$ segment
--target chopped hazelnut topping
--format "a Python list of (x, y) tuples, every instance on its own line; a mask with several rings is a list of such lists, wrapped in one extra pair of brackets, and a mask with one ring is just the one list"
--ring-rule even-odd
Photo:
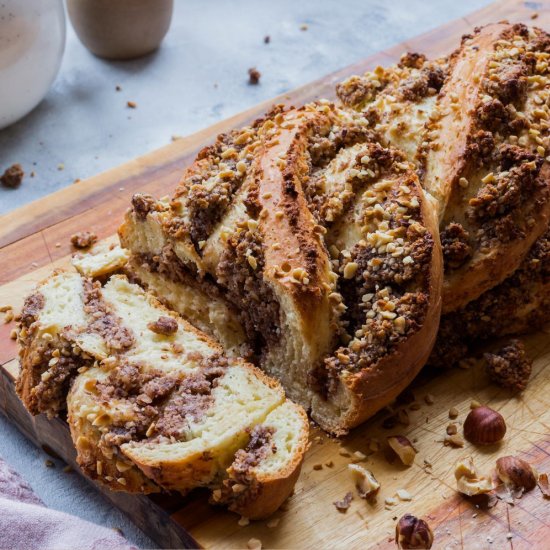
[(178, 328), (177, 320), (172, 317), (168, 316), (160, 316), (157, 321), (151, 322), (147, 324), (148, 329), (157, 334), (166, 335), (171, 335), (177, 332)]

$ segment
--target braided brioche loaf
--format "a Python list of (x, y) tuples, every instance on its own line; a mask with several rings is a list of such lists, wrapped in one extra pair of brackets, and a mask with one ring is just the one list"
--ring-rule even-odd
[[(196, 487), (210, 487), (213, 491), (213, 500), (252, 518), (265, 517), (277, 509), (290, 493), (298, 476), (308, 437), (308, 422), (303, 410), (287, 400), (280, 385), (243, 360), (225, 357), (220, 346), (179, 317), (164, 308), (152, 297), (120, 275), (111, 277), (103, 286), (74, 272), (58, 272), (42, 282), (26, 302), (22, 313), (21, 348), (21, 372), (16, 389), (32, 414), (43, 412), (52, 416), (67, 408), (71, 434), (77, 450), (77, 459), (84, 473), (114, 490), (149, 493), (165, 489), (185, 493)], [(88, 268), (97, 264), (97, 256), (83, 263)]]
[(508, 277), (521, 265), (535, 241), (547, 230), (550, 213), (550, 166), (546, 159), (549, 142), (549, 79), (550, 36), (542, 30), (521, 25), (495, 24), (482, 28), (463, 38), (460, 48), (447, 58), (431, 62), (419, 55), (405, 55), (398, 66), (350, 78), (337, 87), (343, 104), (361, 113), (369, 123), (369, 127), (381, 134), (386, 142), (402, 149), (417, 166), (423, 187), (439, 202), (439, 224), (445, 265), (443, 312), (459, 310)]
[[(228, 309), (235, 311), (263, 370), (281, 381), (289, 397), (303, 405), (324, 429), (341, 435), (388, 403), (411, 381), (428, 357), (439, 322), (441, 261), (434, 208), (423, 194), (414, 171), (401, 152), (381, 146), (362, 119), (326, 101), (286, 111), (278, 108), (251, 126), (219, 137), (214, 145), (202, 151), (194, 164), (187, 170), (172, 200), (155, 201), (151, 196), (136, 195), (119, 231), (122, 245), (130, 250), (134, 275), (146, 284), (164, 301), (180, 311), (186, 306), (176, 303), (189, 285), (206, 300), (225, 298)], [(166, 290), (176, 285), (182, 290), (177, 293)]]

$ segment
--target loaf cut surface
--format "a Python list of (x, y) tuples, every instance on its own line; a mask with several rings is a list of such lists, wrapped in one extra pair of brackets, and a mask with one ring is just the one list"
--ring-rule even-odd
[(307, 418), (300, 408), (288, 402), (280, 385), (240, 358), (226, 358), (221, 347), (122, 275), (114, 275), (103, 286), (74, 272), (57, 272), (43, 282), (26, 301), (23, 311), (21, 337), (21, 372), (16, 389), (32, 414), (45, 412), (52, 417), (67, 408), (68, 419), (80, 466), (87, 475), (115, 490), (147, 493), (165, 489), (185, 493), (196, 487), (206, 487), (221, 493), (235, 476), (240, 454), (249, 452), (256, 460), (243, 460), (239, 472), (240, 499), (220, 498), (216, 502), (226, 503), (235, 511), (246, 510), (250, 517), (263, 517), (275, 511), (291, 491), (299, 472), (308, 437)]

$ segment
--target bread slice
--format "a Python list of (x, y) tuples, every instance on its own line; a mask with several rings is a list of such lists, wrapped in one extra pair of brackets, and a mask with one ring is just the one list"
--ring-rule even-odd
[(547, 228), (550, 216), (550, 166), (546, 159), (549, 142), (549, 113), (547, 103), (550, 92), (548, 53), (549, 35), (537, 28), (499, 23), (478, 29), (471, 35), (465, 36), (459, 49), (446, 59), (430, 62), (420, 55), (408, 54), (397, 67), (349, 79), (338, 87), (341, 100), (348, 106), (363, 113), (373, 129), (381, 134), (388, 143), (402, 148), (417, 165), (423, 188), (438, 200), (440, 229), (445, 265), (443, 312), (458, 310), (510, 276), (520, 265), (534, 242)]
[[(294, 439), (262, 458), (258, 463), (266, 461), (267, 475), (251, 473), (250, 484), (261, 489), (249, 497), (252, 507), (256, 498), (262, 498), (257, 514), (275, 510), (289, 494), (299, 473), (308, 433), (307, 418), (292, 405), (288, 405), (280, 385), (243, 360), (225, 357), (220, 346), (121, 275), (112, 276), (104, 286), (71, 272), (58, 272), (43, 282), (27, 301), (23, 314), (22, 367), (17, 390), (32, 413), (45, 411), (52, 415), (60, 412), (66, 399), (71, 434), (77, 450), (77, 460), (86, 474), (114, 490), (146, 493), (165, 489), (185, 493), (196, 487), (221, 488), (238, 451), (249, 445), (257, 427), (271, 418), (280, 418), (277, 422), (269, 420), (273, 438), (287, 437), (288, 425), (279, 415), (271, 416), (281, 407), (295, 415), (292, 425), (296, 431)], [(66, 359), (75, 367), (63, 369), (63, 379), (56, 375), (59, 362)], [(273, 484), (280, 488), (266, 497), (262, 488)], [(28, 359), (39, 351), (40, 362)], [(276, 434), (280, 425), (284, 435)], [(50, 358), (62, 358), (53, 364)]]
[[(341, 435), (391, 401), (414, 377), (429, 354), (436, 333), (440, 306), (441, 254), (437, 244), (437, 221), (404, 155), (379, 145), (360, 121), (326, 101), (270, 115), (252, 132), (245, 128), (220, 139), (187, 170), (172, 201), (156, 201), (150, 196), (136, 195), (119, 233), (122, 245), (131, 251), (133, 264), (145, 264), (165, 280), (209, 290), (214, 285), (236, 309), (250, 345), (257, 351), (263, 370), (281, 381), (289, 397), (303, 405), (325, 429)], [(206, 225), (198, 222), (196, 200), (200, 194), (200, 209), (215, 209), (217, 222)], [(233, 166), (247, 172), (229, 192), (227, 180), (233, 178), (224, 161), (233, 157)], [(166, 285), (158, 283), (155, 292), (164, 297)]]

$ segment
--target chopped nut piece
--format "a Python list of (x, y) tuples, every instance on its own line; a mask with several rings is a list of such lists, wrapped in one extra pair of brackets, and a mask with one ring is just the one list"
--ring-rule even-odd
[(487, 363), (487, 369), (492, 380), (500, 386), (517, 391), (522, 391), (526, 388), (532, 369), (532, 362), (527, 355), (523, 344), (518, 339), (512, 339), (508, 345), (493, 353), (486, 353), (484, 357)]
[(452, 435), (447, 435), (444, 440), (444, 444), (447, 446), (457, 447), (456, 448), (465, 446), (464, 445), (464, 439), (458, 434), (450, 434)]
[(369, 470), (358, 465), (354, 464), (349, 464), (348, 467), (360, 497), (366, 499), (373, 498), (378, 492), (380, 488), (380, 484)]
[(323, 469), (323, 465), (320, 463), (318, 463), (313, 465), (313, 470), (321, 470)]
[(503, 481), (505, 485), (513, 489), (518, 489), (522, 492), (526, 492), (531, 490), (537, 485), (537, 476), (536, 472), (530, 464), (521, 458), (513, 456), (500, 457), (496, 462), (496, 471), (499, 478)]
[(331, 460), (330, 460), (326, 462), (325, 465), (326, 466), (330, 468), (332, 468), (334, 466), (334, 462)]
[(133, 101), (128, 101), (127, 103), (127, 107), (133, 109), (137, 108), (137, 103)]
[(539, 474), (538, 485), (542, 493), (545, 498), (550, 499), (550, 484), (548, 479), (548, 475), (545, 473)]
[(446, 429), (446, 433), (449, 435), (453, 435), (457, 434), (458, 430), (458, 428), (456, 424), (454, 423), (452, 423), (448, 425)]
[(459, 492), (468, 496), (472, 496), (490, 492), (493, 489), (491, 480), (486, 477), (479, 475), (471, 457), (458, 461), (455, 467), (454, 474), (457, 481), (457, 487)]
[(435, 401), (433, 395), (429, 394), (427, 394), (424, 398), (425, 402), (429, 405), (435, 404), (434, 403)]
[(353, 499), (353, 494), (349, 491), (343, 498), (342, 500), (333, 502), (334, 505), (339, 512), (345, 513), (348, 509), (350, 506), (350, 504)]
[(269, 529), (277, 527), (280, 522), (280, 518), (274, 518), (269, 521), (266, 524)]
[(412, 496), (407, 490), (403, 489), (397, 489), (396, 493), (399, 499), (403, 501), (410, 501), (412, 500)]
[(362, 461), (366, 459), (367, 455), (360, 451), (355, 451), (353, 454), (353, 460), (354, 462), (358, 461)]
[(6, 169), (2, 176), (0, 176), (0, 184), (5, 187), (10, 188), (15, 188), (19, 186), (23, 180), (24, 176), (24, 172), (20, 164), (14, 164)]
[(408, 438), (398, 435), (396, 436), (391, 436), (387, 438), (388, 443), (391, 448), (397, 455), (403, 464), (409, 466), (413, 464), (416, 455), (416, 451), (411, 443)]
[(463, 429), (465, 438), (472, 443), (478, 445), (488, 445), (496, 443), (503, 439), (506, 432), (506, 424), (501, 414), (486, 406), (480, 406), (471, 410), (464, 423)]
[(250, 550), (261, 550), (262, 548), (262, 544), (260, 540), (255, 538), (251, 538), (247, 543), (247, 548)]
[(248, 70), (249, 78), (249, 84), (254, 85), (255, 85), (259, 84), (261, 73), (255, 68), (251, 68)]
[(10, 339), (15, 340), (17, 339), (18, 334), (17, 329), (12, 329), (10, 333)]
[(238, 522), (238, 525), (242, 527), (249, 525), (250, 521), (248, 517), (243, 516), (242, 515)]
[(148, 329), (157, 334), (166, 335), (171, 335), (177, 332), (178, 328), (178, 324), (176, 320), (172, 317), (168, 316), (161, 316), (157, 321), (148, 323), (147, 326)]
[(410, 514), (406, 514), (399, 519), (396, 528), (396, 541), (398, 548), (405, 549), (430, 549), (433, 544), (433, 534), (429, 526), (425, 521)]
[(454, 419), (458, 417), (459, 413), (458, 409), (456, 407), (452, 407), (449, 411), (449, 417), (452, 419)]
[(97, 235), (94, 233), (86, 231), (78, 232), (72, 235), (70, 240), (72, 244), (75, 248), (81, 249), (88, 248), (94, 244), (97, 240)]
[(482, 404), (478, 402), (480, 401), (474, 400), (472, 400), (470, 404), (470, 409), (474, 409), (480, 407), (481, 405)]

